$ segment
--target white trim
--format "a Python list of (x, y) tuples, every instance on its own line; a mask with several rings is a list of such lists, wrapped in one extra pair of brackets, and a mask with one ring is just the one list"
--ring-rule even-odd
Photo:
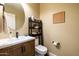
[(54, 54), (50, 52), (49, 52), (49, 56), (58, 56)]

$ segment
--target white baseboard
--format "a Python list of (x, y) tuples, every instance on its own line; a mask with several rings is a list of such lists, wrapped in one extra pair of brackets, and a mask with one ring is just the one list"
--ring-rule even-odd
[(54, 54), (50, 52), (49, 52), (49, 56), (58, 56)]

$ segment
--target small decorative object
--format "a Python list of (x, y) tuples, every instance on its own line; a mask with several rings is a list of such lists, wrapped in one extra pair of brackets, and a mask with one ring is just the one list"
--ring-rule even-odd
[(54, 24), (59, 23), (64, 23), (65, 21), (65, 11), (63, 11), (53, 14), (53, 22)]

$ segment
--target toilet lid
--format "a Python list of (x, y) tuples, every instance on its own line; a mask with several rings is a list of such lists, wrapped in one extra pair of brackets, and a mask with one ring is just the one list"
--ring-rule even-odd
[(35, 48), (38, 50), (43, 51), (47, 51), (47, 48), (46, 47), (41, 45), (37, 45)]

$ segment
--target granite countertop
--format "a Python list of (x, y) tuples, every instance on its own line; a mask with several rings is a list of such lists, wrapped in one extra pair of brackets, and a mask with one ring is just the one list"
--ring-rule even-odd
[(20, 36), (17, 38), (15, 37), (3, 39), (0, 39), (0, 49), (8, 47), (14, 45), (25, 42), (30, 41), (36, 39), (34, 37), (28, 36)]

